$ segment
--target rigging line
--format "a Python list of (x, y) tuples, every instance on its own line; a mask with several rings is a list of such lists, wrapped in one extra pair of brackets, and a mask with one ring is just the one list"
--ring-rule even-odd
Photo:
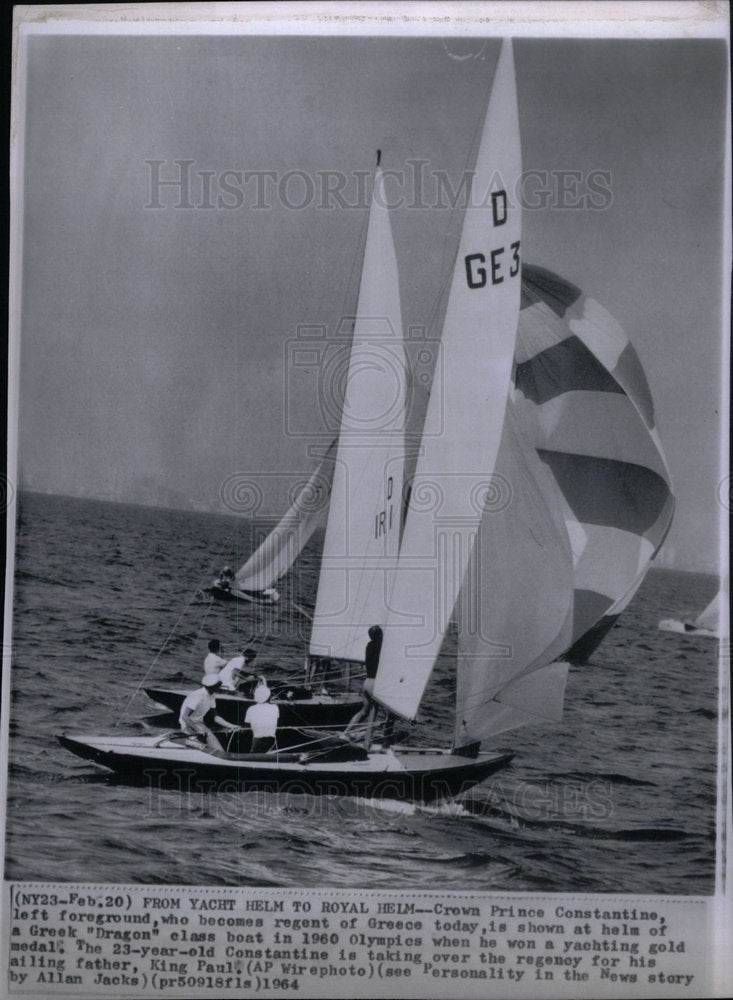
[[(165, 648), (177, 631), (182, 621), (200, 590), (203, 580), (212, 574), (210, 568), (199, 580), (198, 585), (193, 589), (188, 601), (159, 649), (141, 680), (125, 704), (123, 710), (118, 716), (112, 729), (116, 729), (126, 716), (133, 701), (137, 696), (155, 667)], [(223, 543), (217, 558), (219, 560), (224, 549)], [(209, 613), (213, 604), (212, 600), (204, 617)]]
[(291, 599), (291, 603), (293, 607), (309, 620), (313, 622), (313, 615), (295, 601)]
[(125, 705), (122, 712), (118, 717), (113, 728), (117, 728), (119, 724), (126, 715), (133, 700), (138, 694), (156, 665), (163, 651), (168, 643), (176, 632), (193, 601), (196, 592), (194, 592), (173, 626), (153, 660), (141, 681), (139, 683)]
[[(355, 292), (352, 287), (357, 269), (361, 267), (366, 246), (366, 239), (370, 213), (368, 207), (360, 228), (358, 245), (359, 249), (352, 259), (350, 271), (346, 285), (342, 304), (341, 317), (355, 318), (361, 284), (361, 271), (359, 277), (359, 282)], [(351, 301), (355, 304), (351, 312), (347, 314), (347, 309)]]
[(254, 635), (248, 640), (247, 645), (255, 646), (255, 659), (260, 653), (266, 640), (269, 636), (271, 632), (271, 625), (264, 632), (258, 641)]
[(201, 622), (200, 628), (193, 645), (194, 650), (196, 649), (199, 643), (204, 627), (207, 618), (210, 613), (212, 608), (214, 605), (214, 600), (212, 599), (203, 616)]

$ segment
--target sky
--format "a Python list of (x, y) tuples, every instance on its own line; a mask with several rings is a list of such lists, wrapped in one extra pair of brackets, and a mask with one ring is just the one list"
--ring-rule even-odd
[[(117, 500), (215, 507), (239, 475), (263, 482), (263, 515), (284, 509), (294, 476), (308, 473), (335, 431), (321, 404), (323, 367), (340, 322), (354, 310), (366, 216), (365, 181), (379, 148), (396, 205), (391, 214), (402, 292), (404, 326), (413, 330), (413, 357), (440, 332), (436, 322), (460, 227), (460, 209), (450, 209), (446, 192), (471, 165), (500, 46), (499, 40), (442, 38), (44, 35), (29, 39), (23, 129), (24, 172), (19, 444), (20, 488)], [(716, 566), (721, 488), (723, 231), (726, 47), (721, 40), (524, 39), (514, 42), (524, 169), (528, 172), (523, 219), (524, 259), (562, 274), (606, 306), (623, 326), (645, 366), (677, 498), (677, 512), (663, 558), (677, 568), (711, 570)], [(188, 170), (189, 192), (157, 182), (179, 178)], [(301, 363), (303, 339), (311, 350), (312, 364)], [(340, 196), (323, 191), (344, 177)], [(413, 181), (420, 161), (422, 195)]]

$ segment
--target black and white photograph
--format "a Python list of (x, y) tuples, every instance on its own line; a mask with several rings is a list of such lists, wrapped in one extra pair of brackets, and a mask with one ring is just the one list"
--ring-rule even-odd
[[(545, 931), (564, 935), (597, 898), (620, 921), (614, 897), (726, 900), (728, 621), (730, 160), (727, 5), (621, 3), (628, 17), (594, 23), (586, 5), (515, 4), (515, 28), (497, 4), (345, 4), (17, 7), (13, 86), (6, 590), (3, 690), (5, 912), (33, 884), (319, 891), (472, 894), (587, 900), (566, 910), (544, 904)], [(176, 982), (92, 978), (69, 940), (65, 966), (11, 950), (3, 989), (40, 995), (168, 995)], [(504, 996), (481, 983), (438, 980), (436, 955), (421, 968), (436, 994), (393, 982), (405, 996)], [(725, 995), (641, 973), (631, 996)], [(582, 985), (527, 983), (555, 961), (548, 951), (512, 996), (581, 996)], [(235, 995), (297, 995), (297, 986), (239, 979), (223, 984)], [(456, 921), (457, 951), (492, 935)], [(212, 982), (178, 981), (178, 996), (208, 996)], [(339, 981), (332, 995), (371, 995)]]

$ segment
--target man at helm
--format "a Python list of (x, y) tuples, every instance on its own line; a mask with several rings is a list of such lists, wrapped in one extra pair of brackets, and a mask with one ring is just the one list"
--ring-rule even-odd
[[(187, 744), (200, 747), (203, 742), (210, 751), (221, 751), (221, 746), (215, 735), (205, 722), (204, 718), (216, 705), (215, 693), (221, 688), (221, 684), (218, 673), (204, 675), (202, 682), (202, 687), (188, 695), (182, 704), (179, 717), (179, 726), (188, 737)], [(232, 731), (240, 728), (215, 715), (215, 723), (225, 729)]]

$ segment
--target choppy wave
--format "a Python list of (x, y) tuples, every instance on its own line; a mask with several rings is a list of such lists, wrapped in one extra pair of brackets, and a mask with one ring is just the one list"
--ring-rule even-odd
[[(658, 632), (655, 623), (682, 608), (702, 607), (717, 586), (711, 577), (655, 571), (587, 666), (571, 669), (562, 723), (503, 734), (491, 750), (517, 753), (512, 765), (458, 801), (428, 804), (267, 793), (207, 794), (137, 788), (69, 755), (54, 739), (63, 731), (163, 732), (175, 726), (175, 714), (161, 711), (141, 690), (142, 684), (192, 686), (198, 682), (209, 637), (217, 636), (231, 653), (249, 644), (259, 649), (257, 664), (270, 675), (299, 676), (306, 647), (309, 624), (291, 603), (313, 606), (320, 540), (314, 539), (282, 586), (283, 600), (271, 608), (214, 603), (202, 591), (219, 568), (214, 557), (236, 564), (249, 552), (249, 525), (240, 520), (22, 493), (16, 576), (6, 870), (7, 878), (173, 884), (376, 887), (445, 890), (611, 891), (704, 894), (713, 891), (717, 670), (715, 646), (709, 640)], [(455, 637), (450, 635), (422, 709), (424, 737), (435, 744), (450, 742)]]

